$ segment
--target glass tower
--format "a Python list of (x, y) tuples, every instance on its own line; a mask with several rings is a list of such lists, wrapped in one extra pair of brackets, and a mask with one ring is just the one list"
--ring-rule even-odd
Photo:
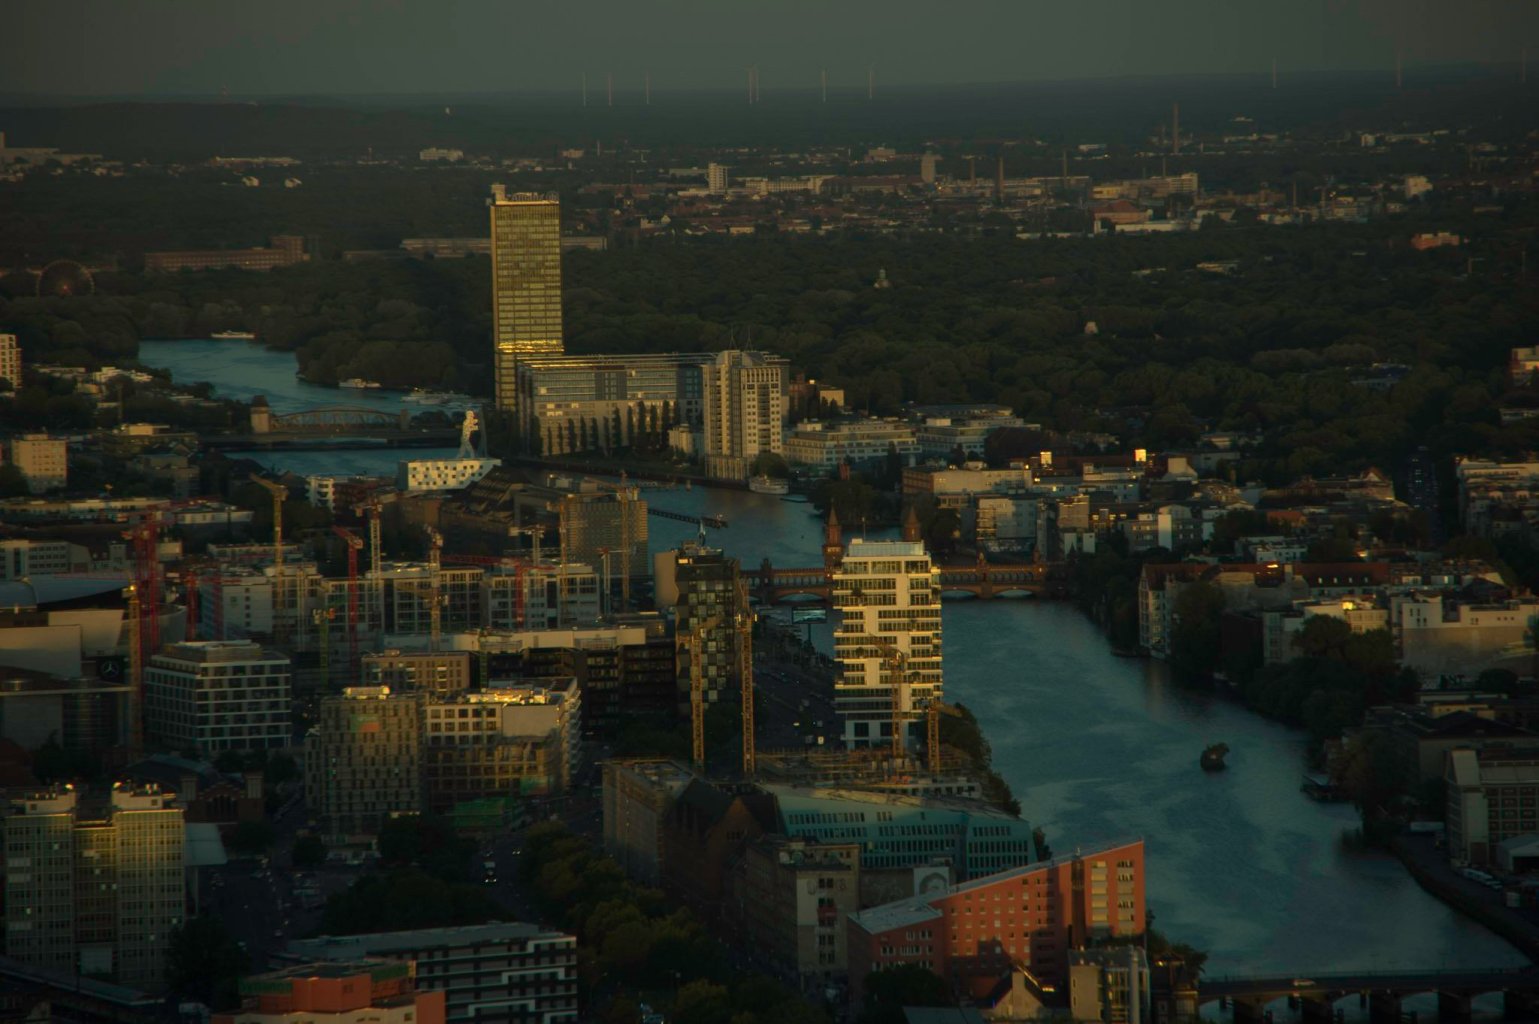
[(525, 193), (507, 194), (502, 186), (494, 185), (490, 205), (496, 392), (497, 408), (512, 411), (516, 406), (516, 368), (522, 356), (563, 354), (560, 255), (560, 212), (558, 196)]

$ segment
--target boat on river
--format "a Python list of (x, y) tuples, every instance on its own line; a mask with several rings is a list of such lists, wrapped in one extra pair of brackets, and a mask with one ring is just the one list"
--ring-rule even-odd
[(749, 484), (749, 489), (754, 493), (770, 495), (789, 495), (789, 481), (764, 475), (750, 477)]
[(1222, 771), (1227, 767), (1224, 760), (1229, 750), (1227, 744), (1217, 743), (1205, 748), (1200, 758), (1200, 766), (1204, 771), (1211, 772)]
[(211, 338), (215, 340), (255, 340), (256, 336), (253, 332), (241, 331), (227, 330), (212, 333)]
[(339, 382), (338, 386), (341, 388), (356, 389), (380, 389), (382, 386), (379, 382), (367, 380), (360, 378), (349, 378)]

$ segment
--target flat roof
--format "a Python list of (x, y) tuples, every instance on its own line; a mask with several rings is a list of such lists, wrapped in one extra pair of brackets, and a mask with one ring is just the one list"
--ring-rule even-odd
[(414, 951), (427, 948), (467, 946), (520, 939), (546, 938), (551, 939), (576, 939), (565, 933), (547, 930), (538, 925), (524, 922), (495, 922), (481, 925), (433, 928), (342, 936), (326, 936), (290, 942), (286, 950), (287, 954), (311, 957), (323, 960), (354, 960), (377, 954)]
[(916, 541), (867, 541), (861, 538), (853, 538), (845, 555), (845, 559), (861, 558), (929, 557), (923, 543)]

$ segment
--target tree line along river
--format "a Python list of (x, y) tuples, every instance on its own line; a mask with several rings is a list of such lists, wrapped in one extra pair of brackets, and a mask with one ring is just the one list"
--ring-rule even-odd
[[(1394, 858), (1355, 843), (1356, 812), (1349, 806), (1316, 804), (1299, 791), (1305, 743), (1302, 734), (1261, 718), (1225, 698), (1178, 688), (1159, 663), (1116, 657), (1096, 628), (1070, 605), (1025, 600), (947, 601), (943, 614), (947, 698), (974, 710), (993, 746), (995, 767), (1014, 788), (1027, 818), (1044, 828), (1057, 854), (1129, 837), (1146, 840), (1149, 902), (1162, 932), (1211, 952), (1208, 976), (1519, 966), (1525, 959), (1504, 941), (1423, 892)], [(402, 396), (376, 393), (357, 398), (295, 381), (293, 356), (238, 342), (144, 342), (140, 360), (170, 370), (178, 384), (209, 380), (223, 397), (265, 394), (276, 411), (353, 403), (393, 409)], [(645, 491), (650, 503), (684, 513), (718, 512), (731, 524), (709, 538), (749, 566), (769, 557), (777, 567), (819, 566), (822, 527), (809, 505), (764, 495), (696, 487)], [(400, 453), (384, 451), (286, 452), (253, 455), (265, 464), (302, 473), (392, 473)], [(648, 523), (654, 552), (694, 537), (693, 525), (654, 517)], [(1204, 746), (1221, 740), (1231, 748), (1228, 771), (1204, 774), (1197, 763)], [(830, 625), (814, 626), (814, 641), (828, 650)], [(1476, 1004), (1480, 1017), (1499, 1010), (1499, 999)]]

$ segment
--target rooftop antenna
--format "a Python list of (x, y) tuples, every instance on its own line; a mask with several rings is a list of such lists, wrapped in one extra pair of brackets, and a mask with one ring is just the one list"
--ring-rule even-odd
[(581, 74), (581, 105), (585, 108), (588, 104), (586, 71)]
[(1179, 110), (1179, 104), (1177, 101), (1173, 106), (1172, 137), (1172, 154), (1179, 155), (1181, 142), (1180, 133)]
[[(827, 72), (825, 67), (820, 70), (820, 79), (821, 101), (825, 105), (827, 101)], [(1525, 60), (1526, 58), (1526, 49), (1525, 51)]]

